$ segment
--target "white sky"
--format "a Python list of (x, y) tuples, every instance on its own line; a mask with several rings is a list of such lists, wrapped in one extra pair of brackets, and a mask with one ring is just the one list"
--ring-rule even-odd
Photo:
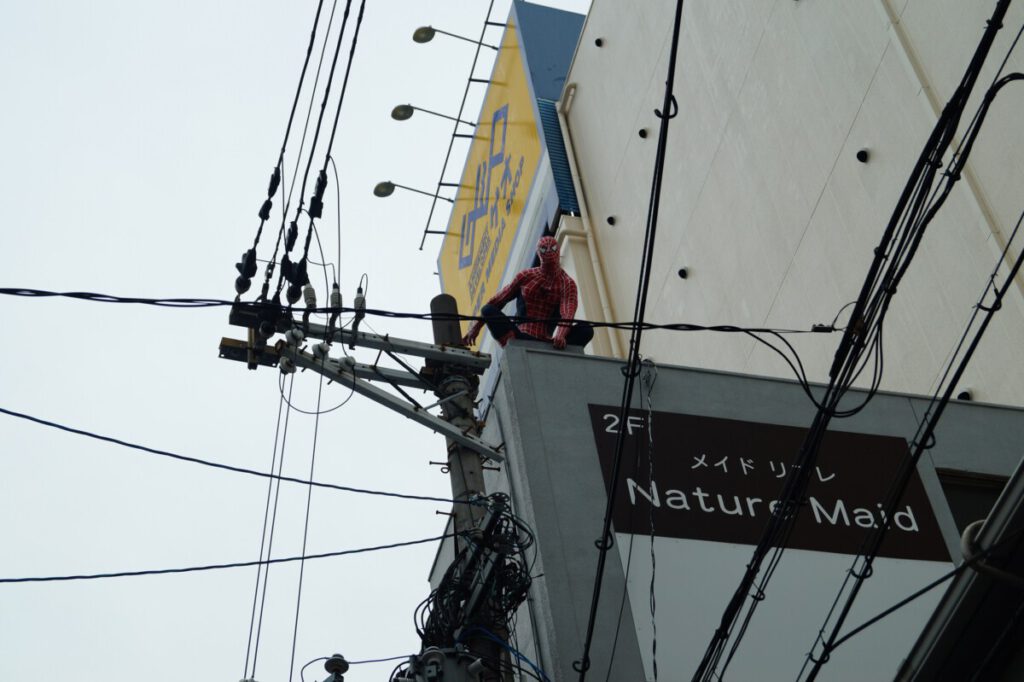
[[(236, 260), (252, 241), (269, 174), (276, 160), (317, 2), (222, 1), (143, 3), (110, 0), (82, 3), (42, 1), (7, 6), (0, 27), (0, 201), (6, 214), (0, 286), (100, 292), (133, 296), (231, 298)], [(0, 406), (103, 434), (219, 462), (266, 470), (270, 463), (279, 395), (277, 370), (253, 371), (216, 357), (219, 338), (244, 333), (227, 325), (227, 309), (189, 310), (3, 297), (0, 345)], [(258, 553), (267, 481), (178, 463), (0, 416), (0, 577), (99, 572), (255, 560)], [(440, 36), (427, 46), (412, 43), (411, 32), (424, 23), (465, 35), (478, 35), (487, 3), (467, 0), (369, 2), (334, 153), (342, 176), (342, 290), (349, 305), (361, 273), (369, 275), (368, 306), (403, 311), (425, 311), (436, 290), (437, 236), (417, 250), (430, 201), (400, 190), (384, 201), (370, 194), (380, 179), (429, 189), (437, 180), (451, 128), (448, 122), (421, 114), (402, 124), (388, 118), (394, 104), (408, 103), (455, 114), (472, 58), (473, 46)], [(69, 674), (82, 681), (237, 680), (242, 677), (255, 575), (255, 569), (67, 583), (0, 585), (0, 679), (14, 681)], [(307, 563), (295, 666), (338, 650), (352, 661), (417, 652), (412, 610), (428, 593), (426, 578), (436, 549), (433, 544)], [(445, 497), (449, 481), (426, 462), (444, 457), (443, 439), (358, 396), (320, 420), (316, 480)], [(315, 490), (312, 503), (308, 552), (324, 552), (441, 535), (444, 505)], [(271, 568), (256, 679), (288, 680), (298, 564)], [(299, 555), (306, 489), (286, 483), (282, 488), (274, 556)], [(307, 477), (314, 418), (293, 413), (285, 457), (285, 475)], [(368, 319), (378, 332), (429, 341), (430, 323)], [(337, 252), (335, 184), (332, 176), (321, 230), (329, 260)], [(315, 406), (317, 377), (299, 374), (293, 403), (308, 410)], [(348, 680), (384, 680), (395, 663), (352, 667)], [(333, 407), (348, 393), (339, 386), (327, 386), (323, 404)], [(460, 174), (465, 148), (457, 145), (448, 181)], [(475, 119), (482, 91), (475, 85), (467, 113)], [(587, 0), (546, 3), (584, 12)], [(504, 21), (510, 0), (497, 1), (493, 19)], [(487, 50), (475, 75), (487, 77), (492, 54)], [(433, 228), (443, 229), (449, 211), (444, 203)], [(272, 226), (263, 236), (261, 258), (274, 237)], [(310, 269), (323, 301), (322, 272)], [(316, 663), (306, 680), (326, 676)], [(297, 151), (300, 126), (288, 146)]]

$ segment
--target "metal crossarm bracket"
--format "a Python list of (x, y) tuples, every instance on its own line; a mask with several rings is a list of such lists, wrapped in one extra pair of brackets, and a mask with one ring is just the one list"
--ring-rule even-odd
[[(261, 327), (261, 323), (269, 323), (268, 337), (274, 333), (283, 333), (292, 328), (301, 329), (306, 337), (355, 345), (361, 347), (423, 358), (428, 361), (448, 364), (465, 368), (475, 374), (481, 374), (490, 366), (491, 356), (461, 347), (428, 343), (344, 329), (332, 329), (320, 324), (295, 320), (288, 313), (281, 311), (271, 315), (271, 319), (262, 319), (258, 309), (235, 306), (228, 317), (230, 324), (251, 330), (250, 346), (258, 345), (257, 353), (264, 351), (263, 342), (256, 343), (255, 330)], [(267, 360), (261, 358), (258, 364), (267, 364)], [(234, 347), (230, 351), (237, 352)]]
[[(467, 434), (451, 423), (422, 409), (407, 403), (396, 396), (375, 386), (359, 376), (355, 367), (351, 367), (346, 363), (331, 359), (318, 359), (311, 353), (298, 350), (290, 346), (284, 346), (278, 352), (280, 356), (290, 358), (297, 367), (309, 369), (333, 381), (337, 382), (374, 401), (494, 461), (503, 463), (504, 457), (496, 451), (494, 447), (475, 437)], [(364, 365), (372, 376), (387, 371), (394, 375), (401, 375), (406, 385), (412, 385), (419, 388), (427, 388), (423, 383), (412, 384), (408, 381), (413, 375), (392, 370), (376, 369)]]
[(478, 375), (490, 366), (491, 356), (463, 348), (441, 345), (360, 332), (354, 333), (347, 329), (330, 330), (324, 325), (310, 323), (306, 325), (295, 325), (304, 331), (307, 337), (317, 338), (333, 342), (354, 343), (356, 346), (398, 353), (468, 368)]

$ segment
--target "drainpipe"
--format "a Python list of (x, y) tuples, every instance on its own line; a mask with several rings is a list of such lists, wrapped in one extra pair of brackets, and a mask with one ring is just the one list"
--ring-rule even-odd
[[(556, 109), (576, 194), (580, 208), (582, 221), (586, 228), (582, 235), (587, 247), (595, 277), (602, 315), (605, 322), (616, 321), (607, 290), (604, 270), (592, 226), (580, 176), (577, 165), (575, 152), (567, 119), (576, 91), (577, 83), (568, 83)], [(613, 356), (620, 358), (624, 357), (623, 350), (625, 344), (620, 337), (624, 330), (608, 328), (608, 338)]]

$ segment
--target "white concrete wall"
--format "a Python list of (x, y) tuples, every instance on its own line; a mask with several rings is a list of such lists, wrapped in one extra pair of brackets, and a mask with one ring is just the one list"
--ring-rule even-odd
[[(829, 323), (842, 306), (857, 296), (880, 235), (938, 113), (960, 79), (995, 2), (953, 0), (718, 0), (686, 3), (676, 88), (681, 113), (672, 123), (647, 320), (809, 329), (813, 323)], [(563, 103), (591, 233), (597, 243), (615, 316), (625, 320), (633, 308), (658, 125), (653, 109), (661, 107), (674, 5), (670, 0), (594, 0), (567, 83), (576, 85)], [(1024, 85), (1011, 85), (997, 101), (972, 156), (969, 170), (933, 223), (891, 309), (885, 329), (885, 389), (925, 394), (933, 390), (1024, 204), (1024, 133), (1019, 124)], [(1024, 406), (1024, 367), (1019, 349), (1024, 339), (1024, 301), (1018, 281), (961, 384), (980, 401)], [(789, 377), (789, 369), (771, 351), (744, 336), (715, 333), (650, 332), (644, 335), (644, 352), (661, 362)], [(839, 335), (791, 336), (812, 379), (824, 381)], [(1013, 5), (979, 82), (979, 91), (988, 85), (1024, 18), (1024, 3)], [(1023, 46), (1011, 58), (1007, 70), (1024, 67)], [(869, 163), (857, 162), (855, 152), (870, 149)], [(682, 266), (690, 272), (685, 281), (675, 274)]]

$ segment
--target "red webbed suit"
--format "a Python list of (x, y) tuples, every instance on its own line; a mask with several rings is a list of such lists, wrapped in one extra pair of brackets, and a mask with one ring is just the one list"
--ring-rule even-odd
[[(593, 337), (593, 328), (587, 323), (554, 322), (554, 320), (573, 320), (578, 304), (577, 286), (574, 281), (559, 265), (559, 246), (553, 237), (545, 236), (539, 240), (537, 252), (542, 265), (519, 272), (510, 283), (495, 294), (481, 309), (483, 320), (474, 322), (462, 342), (471, 346), (485, 323), (493, 337), (503, 346), (512, 338), (550, 341), (556, 349), (563, 349), (567, 344), (585, 346)], [(500, 309), (517, 296), (523, 301), (519, 315), (528, 319), (516, 325)]]

